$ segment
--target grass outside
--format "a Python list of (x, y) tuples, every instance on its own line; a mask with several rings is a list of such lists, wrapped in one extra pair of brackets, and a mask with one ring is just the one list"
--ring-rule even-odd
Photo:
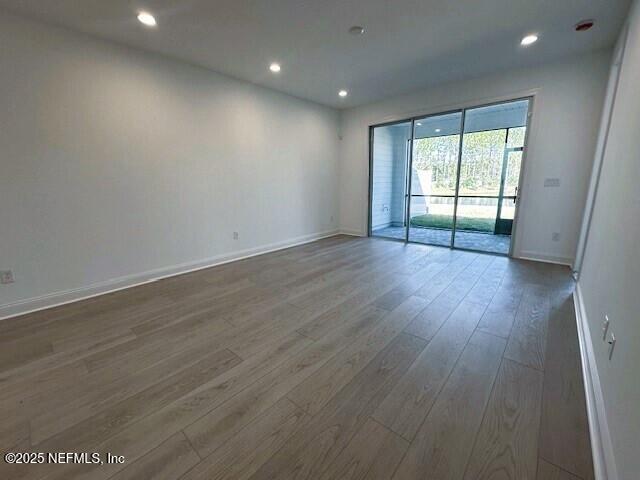
[[(448, 215), (426, 214), (411, 218), (411, 226), (415, 227), (453, 229), (453, 218)], [(456, 224), (456, 228), (460, 230), (476, 231), (483, 232), (494, 233), (495, 219), (489, 218), (458, 217)]]

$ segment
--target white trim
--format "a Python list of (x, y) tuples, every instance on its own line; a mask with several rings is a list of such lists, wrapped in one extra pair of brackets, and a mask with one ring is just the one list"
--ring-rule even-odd
[(556, 264), (561, 265), (572, 266), (573, 259), (569, 257), (565, 257), (549, 255), (541, 252), (531, 251), (521, 251), (519, 255), (514, 255), (513, 258), (548, 263)]
[(595, 477), (596, 480), (618, 480), (613, 447), (609, 431), (604, 402), (593, 346), (593, 338), (591, 334), (579, 282), (575, 287), (574, 298), (578, 335), (585, 392)]
[(352, 236), (363, 237), (368, 236), (363, 232), (358, 230), (348, 229), (341, 228), (339, 231), (340, 234)]
[(310, 234), (258, 247), (215, 256), (206, 259), (193, 261), (116, 278), (73, 289), (51, 293), (2, 305), (0, 305), (0, 320), (18, 316), (62, 305), (79, 301), (171, 277), (251, 257), (308, 243), (325, 238), (338, 235), (338, 229), (324, 232)]

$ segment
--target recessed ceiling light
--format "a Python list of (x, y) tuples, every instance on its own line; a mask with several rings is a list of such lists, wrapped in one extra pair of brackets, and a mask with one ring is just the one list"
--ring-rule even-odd
[(422, 123), (420, 122), (416, 122), (417, 127), (418, 126), (422, 126)]
[(152, 27), (157, 25), (156, 20), (154, 16), (147, 12), (142, 11), (138, 14), (137, 18), (141, 23), (147, 26)]
[(441, 131), (441, 129), (440, 128), (436, 128), (435, 131), (436, 133), (440, 133)]
[(341, 97), (346, 97), (348, 95), (348, 91), (343, 89), (338, 92), (338, 95)]
[(281, 67), (280, 64), (276, 63), (272, 63), (269, 68), (272, 72), (277, 73), (281, 71)]
[(521, 43), (522, 46), (528, 46), (534, 43), (538, 40), (538, 36), (535, 34), (529, 34), (522, 38)]
[(364, 27), (355, 25), (349, 28), (349, 33), (353, 35), (359, 35), (363, 34), (365, 30)]

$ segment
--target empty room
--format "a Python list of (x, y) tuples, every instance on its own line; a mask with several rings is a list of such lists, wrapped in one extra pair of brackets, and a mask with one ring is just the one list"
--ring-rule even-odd
[(325, 0), (190, 0), (0, 0), (0, 480), (103, 480), (640, 480), (640, 196), (634, 187), (640, 175), (640, 0)]

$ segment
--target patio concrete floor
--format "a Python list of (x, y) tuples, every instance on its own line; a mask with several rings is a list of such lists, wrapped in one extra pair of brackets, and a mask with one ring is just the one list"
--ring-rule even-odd
[[(455, 247), (475, 250), (486, 252), (507, 254), (509, 250), (511, 235), (499, 235), (484, 233), (464, 231), (459, 230), (456, 232)], [(410, 227), (409, 241), (437, 245), (450, 246), (451, 238), (451, 230), (414, 227)], [(405, 227), (384, 227), (373, 231), (373, 236), (400, 239), (405, 239)]]

